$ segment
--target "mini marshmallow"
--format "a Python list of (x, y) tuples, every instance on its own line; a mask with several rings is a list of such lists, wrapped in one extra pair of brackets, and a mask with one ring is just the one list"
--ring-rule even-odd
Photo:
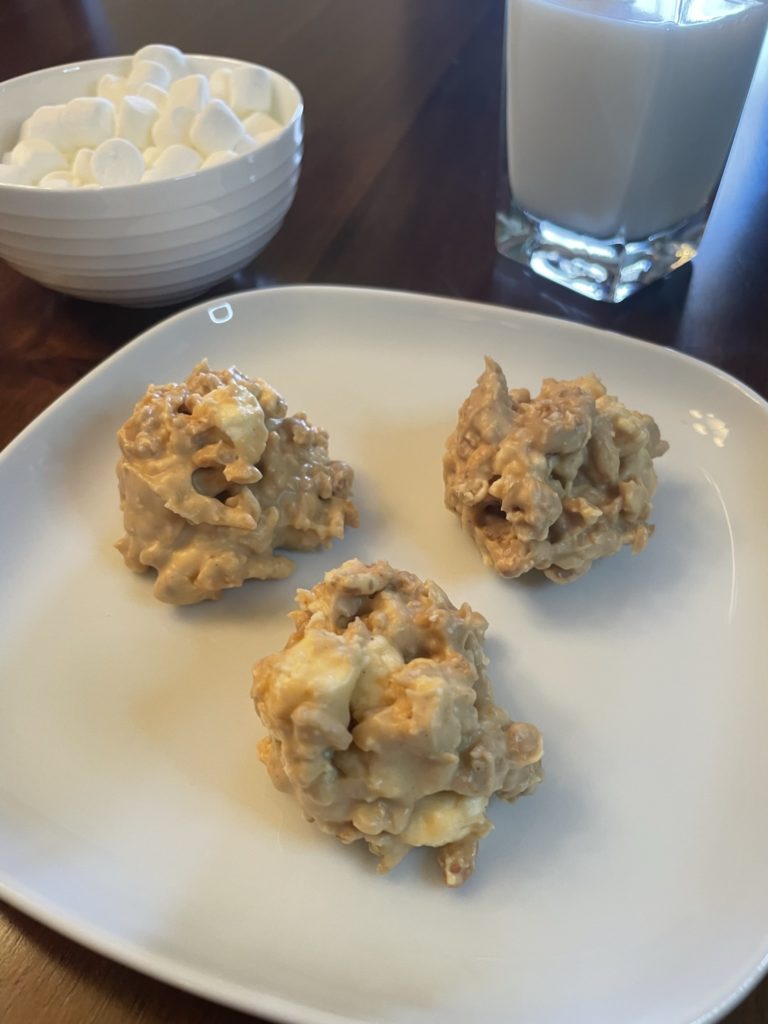
[(61, 152), (48, 140), (40, 138), (28, 138), (18, 143), (11, 152), (12, 163), (21, 169), (23, 181), (18, 183), (35, 184), (44, 176), (54, 171), (65, 170), (67, 166), (67, 162)]
[(191, 74), (173, 82), (169, 90), (169, 106), (174, 107), (186, 107), (198, 112), (202, 110), (210, 100), (210, 89), (207, 77), (201, 74)]
[(256, 136), (256, 140), (260, 146), (265, 144), (281, 133), (282, 129), (281, 127), (267, 131), (263, 131)]
[(107, 73), (100, 77), (96, 90), (97, 96), (110, 100), (113, 104), (117, 105), (122, 99), (126, 95), (131, 91), (126, 78)]
[(206, 157), (217, 151), (232, 149), (244, 133), (243, 124), (224, 101), (214, 98), (195, 118), (190, 127), (190, 140), (197, 150)]
[(177, 47), (160, 44), (149, 44), (138, 50), (134, 55), (134, 61), (146, 60), (158, 63), (165, 67), (173, 80), (187, 75), (189, 70), (187, 60), (184, 54)]
[(237, 158), (238, 154), (232, 150), (221, 150), (213, 153), (206, 158), (202, 165), (203, 170), (223, 164)]
[(154, 146), (148, 146), (143, 152), (145, 167), (151, 168), (154, 163), (162, 151), (160, 147)]
[(230, 100), (230, 83), (232, 72), (232, 68), (218, 68), (209, 76), (209, 83), (212, 97), (222, 100), (228, 104)]
[(150, 145), (152, 128), (158, 117), (158, 111), (154, 104), (148, 100), (139, 96), (129, 95), (122, 100), (117, 112), (116, 127), (116, 135), (133, 143), (139, 150), (143, 150)]
[(27, 118), (22, 125), (20, 135), (20, 140), (35, 138), (43, 138), (58, 148), (63, 139), (63, 133), (61, 125), (61, 116), (64, 110), (64, 104), (58, 105), (45, 105), (40, 107)]
[(112, 138), (103, 142), (95, 149), (91, 161), (91, 169), (96, 183), (105, 186), (119, 186), (135, 184), (140, 181), (145, 169), (142, 154), (133, 143), (121, 138)]
[(15, 185), (28, 184), (23, 168), (18, 165), (12, 165), (4, 163), (0, 165), (0, 184), (11, 184)]
[(70, 189), (74, 187), (74, 183), (72, 175), (64, 171), (52, 172), (44, 176), (39, 182), (39, 187), (56, 190)]
[(165, 111), (154, 123), (151, 133), (152, 142), (161, 149), (174, 144), (186, 144), (189, 140), (189, 132), (196, 112), (186, 107), (173, 107)]
[(234, 152), (238, 155), (242, 155), (258, 149), (261, 144), (257, 139), (247, 134), (246, 134), (233, 146)]
[(159, 176), (164, 178), (180, 176), (196, 171), (201, 167), (202, 159), (199, 153), (190, 147), (179, 144), (174, 144), (165, 149), (156, 160), (151, 170)]
[(94, 183), (94, 179), (92, 169), (92, 159), (94, 150), (90, 148), (81, 148), (76, 154), (72, 163), (72, 177), (81, 184), (87, 184)]
[(230, 81), (230, 103), (237, 116), (243, 117), (255, 111), (268, 111), (271, 105), (272, 97), (272, 83), (269, 71), (262, 67), (239, 66), (233, 69)]
[(216, 68), (209, 76), (191, 73), (186, 56), (173, 46), (153, 45), (142, 47), (134, 56), (128, 77), (106, 74), (99, 79), (95, 96), (81, 97), (64, 104), (41, 106), (23, 123), (17, 145), (5, 155), (0, 166), (0, 183), (34, 185), (49, 188), (98, 188), (186, 175), (202, 167), (215, 167), (258, 149), (285, 129), (269, 112), (273, 94), (271, 73), (266, 68), (242, 66)]
[(266, 133), (272, 134), (280, 131), (283, 126), (276, 120), (268, 114), (263, 112), (255, 112), (246, 118), (243, 122), (246, 133), (254, 137)]
[(137, 60), (135, 59), (127, 80), (132, 92), (141, 85), (147, 83), (155, 85), (163, 89), (168, 89), (171, 81), (171, 75), (167, 68), (156, 61), (143, 59)]
[(159, 112), (163, 112), (168, 102), (169, 96), (168, 91), (150, 83), (144, 83), (138, 88), (137, 95), (152, 102)]
[(73, 152), (82, 147), (94, 147), (111, 138), (115, 132), (115, 107), (109, 100), (99, 97), (83, 97), (68, 101), (60, 117), (61, 137), (60, 148), (66, 152)]

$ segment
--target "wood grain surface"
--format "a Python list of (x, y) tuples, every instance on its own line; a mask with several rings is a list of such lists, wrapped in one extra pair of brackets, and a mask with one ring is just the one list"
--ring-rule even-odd
[[(0, 80), (50, 65), (133, 51), (147, 42), (167, 41), (187, 50), (254, 60), (276, 68), (296, 81), (306, 100), (306, 156), (297, 198), (280, 234), (254, 263), (210, 294), (283, 283), (328, 282), (402, 289), (492, 302), (609, 328), (696, 355), (732, 373), (768, 398), (768, 51), (764, 53), (702, 249), (694, 264), (615, 307), (591, 303), (496, 257), (492, 240), (497, 169), (503, 0), (147, 0), (2, 0), (0, 7)], [(125, 1024), (184, 1021), (222, 1023), (256, 1019), (217, 1006), (135, 973), (73, 943), (10, 907), (0, 904), (0, 1021), (4, 1024)], [(137, 311), (86, 303), (49, 292), (0, 264), (0, 448), (53, 400), (117, 348), (176, 309)], [(768, 1024), (768, 983), (763, 983), (727, 1018), (728, 1024)]]

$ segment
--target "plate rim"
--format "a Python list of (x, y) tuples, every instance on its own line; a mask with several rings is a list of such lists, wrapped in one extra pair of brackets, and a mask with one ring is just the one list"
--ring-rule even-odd
[[(216, 974), (194, 967), (166, 954), (147, 952), (140, 944), (124, 939), (76, 914), (60, 910), (55, 903), (39, 896), (14, 882), (9, 882), (6, 872), (0, 872), (0, 899), (29, 917), (89, 950), (149, 977), (217, 1004), (250, 1014), (265, 1013), (280, 1024), (346, 1024), (351, 1019), (308, 1006), (303, 1006), (277, 995), (254, 990), (235, 982), (223, 980)], [(253, 995), (258, 995), (258, 1007), (254, 1002)], [(299, 1011), (305, 1016), (296, 1016)]]
[(650, 349), (660, 358), (691, 365), (734, 388), (768, 414), (768, 399), (732, 374), (698, 357), (655, 342), (588, 324), (497, 304), (403, 290), (345, 285), (305, 284), (287, 284), (237, 291), (194, 303), (162, 319), (126, 342), (93, 367), (58, 396), (24, 427), (0, 452), (0, 463), (24, 441), (30, 432), (51, 415), (63, 401), (123, 357), (124, 353), (145, 344), (153, 334), (202, 311), (242, 300), (251, 301), (263, 295), (273, 295), (277, 293), (375, 297), (426, 306), (430, 305), (479, 310), (526, 321), (553, 324), (568, 332), (595, 334), (616, 339), (620, 344), (638, 349)]

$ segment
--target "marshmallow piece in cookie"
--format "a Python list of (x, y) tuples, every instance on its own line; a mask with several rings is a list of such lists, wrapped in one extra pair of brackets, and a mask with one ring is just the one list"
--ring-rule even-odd
[(186, 76), (189, 71), (187, 59), (183, 53), (176, 47), (162, 44), (149, 44), (138, 50), (134, 55), (134, 62), (142, 60), (152, 61), (163, 65), (168, 71), (172, 80)]
[(202, 163), (202, 158), (196, 150), (188, 146), (176, 144), (164, 149), (155, 161), (151, 170), (157, 173), (158, 177), (166, 178), (179, 176), (194, 172), (200, 168)]
[(255, 111), (268, 111), (271, 105), (272, 97), (272, 85), (270, 73), (267, 69), (261, 67), (241, 66), (233, 69), (230, 81), (230, 104), (237, 115), (241, 118)]
[(244, 134), (243, 124), (224, 101), (213, 98), (195, 118), (190, 128), (190, 140), (197, 150), (206, 157), (215, 152), (232, 149)]
[(122, 100), (117, 112), (116, 127), (116, 135), (133, 143), (139, 150), (143, 150), (150, 145), (152, 128), (158, 117), (158, 111), (154, 104), (148, 100), (139, 96), (129, 95)]
[(204, 108), (210, 99), (210, 87), (206, 76), (199, 74), (191, 74), (173, 82), (169, 90), (169, 106), (174, 107), (184, 107), (199, 112)]
[(103, 186), (122, 186), (134, 184), (139, 182), (145, 169), (142, 154), (132, 142), (122, 138), (112, 138), (100, 144), (95, 150), (91, 160), (91, 170), (96, 183)]
[(186, 144), (189, 140), (189, 134), (192, 123), (196, 115), (192, 109), (185, 107), (173, 107), (166, 110), (155, 122), (152, 128), (151, 137), (155, 146), (163, 148), (176, 144)]
[(11, 163), (20, 169), (22, 180), (17, 183), (36, 184), (46, 175), (52, 172), (67, 169), (67, 162), (63, 155), (52, 143), (45, 139), (31, 137), (19, 142), (11, 152)]
[(109, 100), (101, 97), (81, 97), (68, 101), (60, 115), (60, 136), (59, 147), (65, 152), (74, 152), (80, 148), (97, 146), (113, 136), (115, 132), (115, 107)]

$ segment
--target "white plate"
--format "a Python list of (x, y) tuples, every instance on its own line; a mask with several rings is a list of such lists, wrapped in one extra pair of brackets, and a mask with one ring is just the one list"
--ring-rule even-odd
[[(225, 1003), (293, 1022), (603, 1024), (708, 1021), (725, 1012), (760, 975), (768, 949), (768, 778), (766, 636), (768, 413), (761, 399), (718, 371), (660, 348), (594, 330), (502, 309), (414, 296), (325, 288), (298, 288), (243, 294), (179, 314), (119, 352), (61, 399), (8, 449), (0, 462), (2, 566), (0, 589), (0, 892), (8, 901), (95, 949), (166, 980)], [(439, 581), (455, 601), (467, 600), (490, 620), (491, 673), (499, 702), (545, 733), (547, 778), (534, 797), (492, 807), (497, 829), (482, 843), (477, 874), (462, 891), (443, 889), (431, 858), (416, 853), (385, 879), (362, 848), (344, 848), (307, 825), (289, 799), (273, 790), (254, 750), (261, 731), (249, 699), (250, 664), (285, 641), (293, 591), (350, 556), (380, 558)], [(110, 544), (121, 533), (114, 475), (116, 429), (149, 383), (181, 378), (201, 356), (266, 378), (331, 434), (331, 453), (355, 465), (362, 526), (328, 552), (299, 557), (289, 581), (249, 584), (216, 603), (178, 610), (153, 601), (150, 578), (130, 574)], [(594, 369), (628, 405), (654, 414), (672, 448), (660, 462), (654, 538), (639, 557), (624, 550), (569, 587), (502, 581), (489, 573), (442, 504), (441, 451), (460, 404), (480, 372), (485, 352), (501, 361), (512, 384), (537, 388), (543, 375), (567, 377)]]

